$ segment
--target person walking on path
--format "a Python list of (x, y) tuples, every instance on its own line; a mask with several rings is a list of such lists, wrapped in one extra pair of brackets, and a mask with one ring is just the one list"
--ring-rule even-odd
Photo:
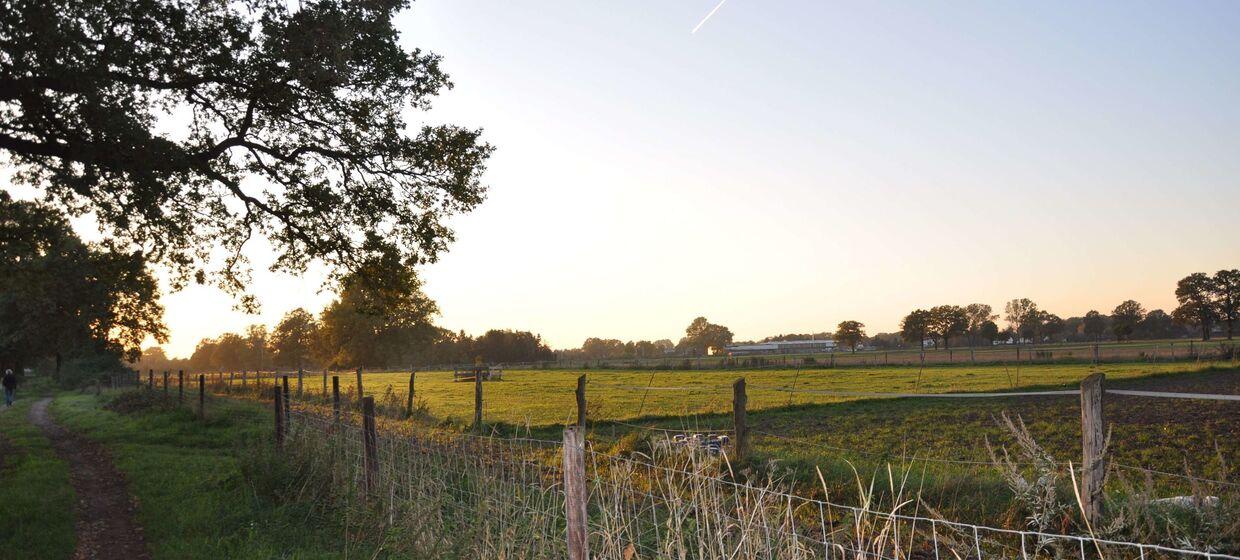
[(17, 387), (17, 379), (12, 369), (6, 369), (4, 374), (0, 382), (3, 385), (5, 397), (5, 402), (6, 406), (12, 406), (14, 400), (16, 387)]

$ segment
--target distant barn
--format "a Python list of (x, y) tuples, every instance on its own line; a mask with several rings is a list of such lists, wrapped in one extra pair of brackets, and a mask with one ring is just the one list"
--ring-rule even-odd
[(834, 352), (837, 348), (836, 342), (832, 340), (804, 340), (800, 341), (777, 341), (754, 344), (737, 344), (725, 346), (725, 353), (730, 356), (758, 355), (767, 354), (804, 354)]

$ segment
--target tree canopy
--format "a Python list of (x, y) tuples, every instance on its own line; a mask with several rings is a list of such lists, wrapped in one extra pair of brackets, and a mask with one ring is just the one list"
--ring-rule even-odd
[(713, 350), (717, 351), (732, 343), (733, 333), (725, 326), (711, 323), (704, 317), (696, 317), (686, 329), (686, 334), (680, 345), (683, 349), (687, 349), (694, 353), (707, 353)]
[(1178, 281), (1175, 295), (1180, 305), (1172, 311), (1172, 316), (1178, 323), (1199, 327), (1201, 330), (1202, 340), (1209, 340), (1211, 330), (1218, 317), (1218, 309), (1213, 298), (1216, 288), (1214, 281), (1209, 275), (1200, 272), (1191, 274)]
[(1234, 336), (1234, 324), (1240, 320), (1240, 269), (1225, 270), (1217, 271), (1214, 277), (1215, 284), (1214, 291), (1218, 316), (1225, 326), (1227, 339), (1232, 340)]
[(931, 330), (932, 315), (930, 311), (922, 309), (916, 309), (908, 314), (901, 322), (900, 326), (901, 332), (901, 336), (906, 342), (917, 344), (919, 348), (924, 348), (924, 343), (926, 336)]
[(319, 336), (319, 323), (313, 315), (304, 309), (299, 307), (286, 313), (271, 334), (270, 343), (275, 363), (280, 366), (301, 368), (311, 363), (311, 359)]
[(486, 192), (479, 179), (492, 148), (481, 140), (480, 131), (449, 125), (417, 125), (409, 117), (430, 107), (431, 98), (452, 85), (434, 53), (402, 50), (392, 17), (409, 3), (405, 0), (376, 0), (367, 2), (255, 0), (244, 2), (178, 2), (170, 0), (82, 0), (69, 3), (16, 0), (0, 12), (0, 147), (20, 169), (15, 179), (37, 188), (54, 207), (77, 215), (92, 213), (105, 236), (105, 247), (169, 265), (175, 284), (213, 279), (230, 291), (243, 294), (248, 267), (242, 249), (255, 235), (269, 238), (276, 253), (275, 268), (299, 273), (313, 260), (323, 261), (341, 277), (379, 255), (393, 254), (406, 266), (433, 261), (453, 237), (444, 219), (478, 206)]
[(856, 351), (856, 347), (865, 339), (864, 324), (858, 321), (852, 320), (847, 320), (839, 323), (833, 338), (840, 344), (854, 352)]
[(29, 366), (34, 359), (54, 357), (58, 374), (64, 358), (83, 359), (110, 358), (114, 363), (122, 357), (133, 360), (141, 354), (140, 344), (149, 336), (161, 341), (167, 340), (157, 284), (140, 255), (110, 252), (80, 239), (56, 210), (40, 203), (13, 200), (7, 193), (0, 192), (0, 360), (11, 366)]
[(943, 340), (944, 348), (949, 348), (951, 337), (965, 334), (968, 330), (970, 318), (966, 309), (955, 305), (940, 305), (929, 310), (930, 315), (927, 333)]
[(1136, 331), (1139, 323), (1144, 319), (1146, 311), (1144, 307), (1138, 302), (1134, 300), (1126, 300), (1114, 308), (1111, 317), (1112, 329), (1118, 341), (1122, 341), (1131, 338)]

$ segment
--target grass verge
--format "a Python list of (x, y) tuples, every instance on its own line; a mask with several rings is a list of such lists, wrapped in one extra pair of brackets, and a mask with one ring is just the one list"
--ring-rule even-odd
[(29, 407), (38, 399), (27, 393), (10, 408), (0, 410), (0, 558), (32, 560), (69, 558), (75, 544), (72, 512), (74, 496), (69, 480), (68, 465), (56, 457), (49, 440), (43, 436), (39, 428), (28, 422)]
[(356, 557), (383, 557), (382, 551), (349, 536), (342, 518), (314, 503), (278, 502), (256, 492), (254, 483), (243, 475), (245, 461), (270, 441), (271, 429), (267, 411), (255, 404), (213, 399), (208, 402), (209, 415), (201, 422), (190, 410), (168, 406), (140, 407), (123, 414), (103, 408), (115, 395), (88, 395), (63, 395), (55, 401), (52, 413), (61, 424), (107, 446), (138, 502), (139, 522), (144, 528), (149, 547), (155, 559), (268, 559), (272, 558), (305, 559)]

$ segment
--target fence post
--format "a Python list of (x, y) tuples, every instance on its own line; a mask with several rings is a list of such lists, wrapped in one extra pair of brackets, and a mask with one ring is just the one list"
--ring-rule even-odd
[(332, 376), (333, 411), (334, 422), (339, 425), (340, 419), (341, 405), (339, 383), (339, 376)]
[(362, 373), (362, 368), (360, 365), (356, 370), (357, 397), (359, 405), (361, 404), (361, 400), (364, 395)]
[(273, 392), (273, 397), (275, 421), (275, 440), (277, 447), (283, 447), (285, 431), (282, 397), (282, 392), (276, 389)]
[(205, 420), (205, 378), (204, 374), (199, 374), (198, 378), (199, 386), (199, 416), (200, 420)]
[(563, 440), (563, 465), (567, 530), (568, 560), (588, 560), (587, 502), (588, 498), (585, 478), (584, 429), (579, 426), (565, 426)]
[(243, 370), (241, 378), (241, 386), (243, 391), (246, 389), (248, 380), (248, 371)]
[(733, 381), (733, 401), (734, 433), (736, 440), (734, 450), (735, 456), (734, 460), (739, 462), (745, 459), (749, 453), (749, 435), (747, 427), (746, 409), (747, 405), (746, 383), (743, 377)]
[(322, 376), (322, 395), (325, 400), (328, 395), (328, 368), (324, 368)]
[(184, 370), (178, 370), (178, 402), (183, 404), (184, 400)]
[(163, 389), (164, 397), (167, 398), (169, 392), (168, 388), (169, 376), (170, 372), (166, 369), (163, 373), (162, 385)]
[(364, 465), (365, 479), (364, 479), (366, 494), (368, 496), (374, 493), (377, 486), (378, 472), (377, 449), (377, 439), (374, 408), (374, 397), (367, 396), (362, 399), (364, 442)]
[(303, 395), (303, 383), (304, 369), (299, 367), (297, 374), (297, 395), (300, 399)]
[(577, 411), (577, 425), (583, 430), (585, 429), (586, 413), (586, 375), (582, 374), (577, 381), (576, 395)]
[(416, 371), (411, 371), (409, 378), (406, 407), (406, 417), (412, 417), (413, 413), (413, 406), (415, 395), (415, 383)]
[(482, 412), (483, 400), (482, 377), (481, 371), (476, 368), (475, 371), (475, 402), (474, 425), (478, 431), (482, 431)]
[(1081, 470), (1082, 474), (1080, 488), (1083, 509), (1088, 521), (1096, 526), (1101, 514), (1103, 495), (1103, 484), (1105, 473), (1105, 432), (1103, 412), (1103, 384), (1106, 377), (1101, 373), (1094, 373), (1083, 380), (1080, 385), (1081, 397), (1081, 420), (1083, 452)]
[(154, 385), (153, 384), (153, 369), (149, 369), (148, 372), (148, 389), (153, 390)]
[[(289, 386), (289, 379), (287, 375), (282, 375), (282, 383), (284, 406), (284, 412), (286, 425), (289, 421), (290, 412), (291, 406), (291, 402)], [(276, 390), (280, 390), (278, 386)]]

